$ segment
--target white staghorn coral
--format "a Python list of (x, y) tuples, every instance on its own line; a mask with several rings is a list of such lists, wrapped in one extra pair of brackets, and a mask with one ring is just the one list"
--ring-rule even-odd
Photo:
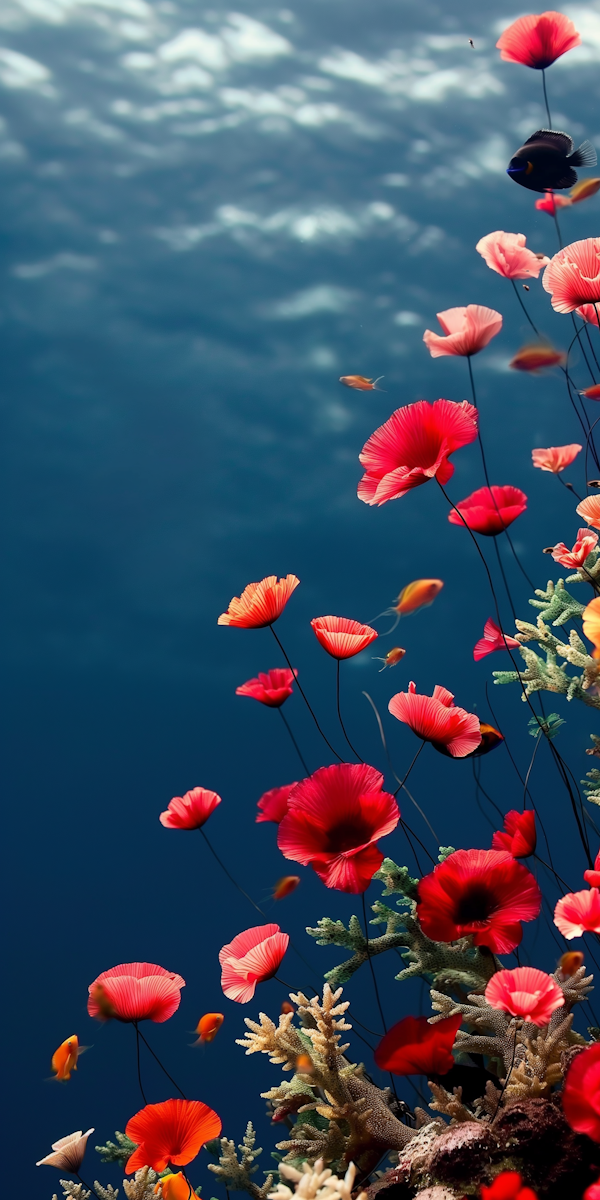
[[(343, 1179), (333, 1175), (331, 1169), (324, 1167), (323, 1158), (315, 1162), (314, 1167), (310, 1167), (308, 1163), (304, 1163), (302, 1172), (284, 1162), (280, 1166), (280, 1173), (296, 1185), (294, 1190), (280, 1182), (274, 1191), (270, 1192), (267, 1200), (293, 1200), (294, 1196), (302, 1200), (352, 1200), (352, 1190), (356, 1175), (355, 1163), (350, 1163)], [(361, 1192), (356, 1200), (366, 1200), (366, 1192)]]

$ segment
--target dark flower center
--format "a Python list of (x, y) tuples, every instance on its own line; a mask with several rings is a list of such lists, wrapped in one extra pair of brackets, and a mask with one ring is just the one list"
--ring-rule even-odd
[(372, 831), (363, 822), (351, 819), (338, 823), (325, 833), (325, 850), (335, 853), (341, 853), (353, 849), (370, 841)]
[(487, 921), (494, 910), (493, 898), (484, 883), (472, 885), (460, 898), (457, 903), (455, 913), (455, 922), (460, 925), (469, 925)]

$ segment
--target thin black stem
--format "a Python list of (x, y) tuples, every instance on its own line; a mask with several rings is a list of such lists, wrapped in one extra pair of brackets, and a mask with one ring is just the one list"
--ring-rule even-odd
[(553, 209), (553, 217), (557, 234), (559, 244), (559, 248), (562, 249), (563, 245), (562, 236), (558, 219), (555, 206)]
[(481, 772), (482, 760), (479, 758), (473, 758), (472, 761), (473, 772), (477, 788), (482, 793), (498, 814), (502, 823), (504, 820), (504, 815), (500, 808), (485, 789), (481, 783)]
[(577, 336), (582, 354), (592, 381), (595, 382), (595, 377), (587, 356), (581, 337), (582, 327), (578, 327), (576, 322), (574, 313), (570, 313), (572, 324)]
[(538, 338), (542, 338), (541, 334), (531, 317), (518, 290), (514, 279), (511, 278), (510, 282), (511, 282), (516, 297), (520, 305), (527, 320)]
[(137, 1072), (138, 1081), (142, 1097), (145, 1105), (148, 1104), (142, 1083), (140, 1059), (140, 1036), (137, 1022), (133, 1022), (136, 1035), (136, 1050)]
[(425, 813), (401, 780), (394, 768), (389, 752), (380, 715), (376, 706), (372, 698), (367, 692), (363, 691), (363, 695), (367, 698), (374, 712), (377, 721), (380, 737), (386, 757), (392, 773), (397, 782), (401, 785), (411, 801), (427, 825), (435, 840), (437, 845), (439, 845), (439, 838), (432, 826)]
[(266, 919), (266, 914), (260, 907), (237, 882), (218, 855), (208, 838), (203, 828), (199, 828), (201, 833), (207, 846), (220, 867), (230, 881), (236, 888), (248, 901), (253, 907), (257, 911)]
[(79, 1172), (75, 1172), (76, 1176), (84, 1188), (99, 1199), (98, 1194), (95, 1189), (85, 1182)]
[(284, 724), (305, 772), (308, 777), (311, 773), (306, 763), (290, 726), (280, 706), (278, 709), (279, 714)]
[(516, 622), (517, 616), (515, 608), (502, 562), (497, 537), (493, 537), (493, 541), (498, 565), (508, 599), (514, 621)]
[(167, 1070), (147, 1040), (142, 1032), (138, 1029), (139, 1036), (163, 1072), (183, 1098), (183, 1099), (187, 1099), (186, 1095)]
[(340, 702), (340, 660), (336, 659), (336, 696), (337, 712), (340, 725), (344, 737), (351, 751), (360, 763), (364, 763), (363, 759), (357, 752), (349, 738), (345, 728), (341, 713)]
[(425, 740), (422, 740), (419, 748), (415, 754), (410, 764), (408, 769), (399, 784), (393, 795), (397, 796), (399, 792), (403, 787), (419, 757), (425, 744)]
[(549, 107), (546, 84), (545, 69), (541, 69), (544, 100), (545, 104), (549, 130), (553, 129), (552, 128), (552, 120)]
[[(296, 684), (311, 715), (318, 731), (328, 747), (337, 759), (342, 763), (344, 760), (333, 747), (325, 735), (300, 683), (296, 676)], [(290, 669), (293, 670), (287, 654), (273, 626), (269, 627)]]
[(526, 802), (529, 780), (533, 767), (538, 748), (542, 739), (541, 731), (536, 737), (536, 741), (524, 782), (523, 789), (523, 812), (526, 808)]
[(580, 495), (576, 490), (573, 485), (563, 480), (561, 472), (555, 472), (556, 477), (558, 481), (565, 489), (569, 493), (573, 495), (580, 501), (584, 498), (580, 496)]
[(367, 957), (369, 963), (377, 1004), (384, 1032), (387, 1033), (387, 1025), (385, 1019), (371, 955), (369, 945), (368, 922), (366, 908), (365, 891), (361, 895), (365, 933), (365, 946)]
[(589, 324), (586, 320), (584, 323), (584, 330), (586, 334), (587, 339), (590, 350), (596, 364), (596, 366), (600, 371), (600, 363), (596, 354), (595, 348), (592, 341), (589, 329)]

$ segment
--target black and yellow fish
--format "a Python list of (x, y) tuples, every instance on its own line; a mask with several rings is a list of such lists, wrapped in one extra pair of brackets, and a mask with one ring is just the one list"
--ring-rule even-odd
[(562, 190), (573, 186), (577, 181), (576, 167), (590, 167), (596, 165), (597, 159), (596, 152), (589, 141), (585, 141), (575, 150), (572, 138), (564, 132), (541, 129), (533, 133), (511, 159), (507, 171), (511, 178), (525, 188), (538, 192), (549, 190)]

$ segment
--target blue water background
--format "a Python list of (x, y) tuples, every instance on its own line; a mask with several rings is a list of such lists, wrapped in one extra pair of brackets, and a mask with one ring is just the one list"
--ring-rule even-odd
[[(538, 586), (561, 573), (540, 550), (577, 532), (574, 502), (552, 476), (532, 470), (530, 448), (582, 440), (561, 376), (525, 377), (506, 366), (529, 332), (510, 288), (473, 250), (479, 237), (496, 228), (525, 232), (533, 250), (556, 250), (554, 225), (503, 172), (510, 155), (544, 121), (539, 74), (500, 61), (493, 42), (517, 11), (509, 4), (307, 1), (286, 7), (121, 0), (3, 0), (0, 15), (3, 338), (4, 648), (4, 1030), (5, 1156), (24, 1196), (45, 1200), (58, 1190), (58, 1174), (32, 1166), (59, 1136), (95, 1125), (91, 1145), (112, 1135), (139, 1108), (132, 1029), (114, 1023), (101, 1028), (86, 1015), (87, 984), (101, 971), (127, 959), (156, 961), (187, 979), (179, 1013), (145, 1032), (185, 1091), (220, 1111), (226, 1134), (238, 1142), (250, 1117), (268, 1154), (284, 1131), (268, 1125), (259, 1095), (280, 1079), (280, 1070), (234, 1046), (246, 1015), (277, 1014), (285, 991), (270, 981), (244, 1009), (222, 998), (217, 950), (255, 917), (211, 860), (199, 836), (167, 832), (157, 818), (172, 796), (200, 783), (224, 797), (207, 830), (231, 871), (261, 903), (280, 874), (297, 870), (277, 853), (274, 826), (255, 826), (255, 802), (265, 789), (298, 778), (298, 765), (276, 714), (234, 695), (236, 684), (282, 661), (269, 633), (218, 629), (215, 618), (248, 581), (294, 571), (302, 581), (277, 629), (335, 742), (334, 665), (316, 645), (309, 618), (329, 612), (369, 620), (413, 578), (439, 575), (446, 584), (434, 607), (404, 622), (393, 640), (408, 649), (402, 665), (381, 675), (368, 652), (343, 667), (343, 702), (349, 729), (369, 762), (385, 766), (373, 716), (361, 692), (368, 689), (385, 715), (388, 698), (413, 678), (423, 693), (443, 683), (463, 706), (491, 720), (484, 687), (506, 654), (473, 664), (471, 649), (494, 610), (479, 561), (465, 532), (447, 524), (447, 506), (434, 483), (376, 511), (356, 500), (360, 447), (394, 408), (419, 398), (469, 397), (465, 360), (431, 360), (420, 339), (440, 309), (474, 302), (496, 307), (504, 316), (504, 332), (473, 362), (492, 482), (523, 487), (530, 507), (512, 530), (518, 552)], [(487, 847), (492, 830), (476, 806), (471, 764), (445, 760), (427, 748), (409, 782), (444, 844)], [(586, 41), (548, 73), (554, 125), (599, 144), (600, 4), (568, 8)], [(344, 954), (316, 947), (302, 930), (323, 914), (348, 919), (358, 900), (329, 892), (303, 868), (299, 891), (268, 914), (292, 934), (319, 974)], [(584, 863), (564, 790), (543, 746), (531, 779), (563, 875), (579, 888)], [(558, 741), (578, 780), (591, 765), (584, 753), (596, 713), (553, 697), (548, 706), (567, 718)], [(517, 688), (495, 689), (491, 699), (522, 772), (534, 748)], [(428, 1008), (418, 986), (393, 983), (399, 960), (391, 955), (376, 962), (388, 1021)], [(504, 749), (483, 761), (483, 782), (502, 810), (521, 805), (522, 789)], [(68, 1087), (46, 1082), (52, 1050), (74, 1031), (90, 1049)], [(313, 769), (331, 760), (296, 694), (285, 709)], [(552, 313), (547, 295), (533, 282), (524, 302), (559, 346), (571, 340), (571, 321)], [(483, 483), (477, 445), (456, 453), (451, 495), (458, 500)], [(212, 1047), (192, 1052), (188, 1033), (206, 1010), (223, 1010), (227, 1021)], [(561, 216), (567, 241), (598, 232), (598, 198)], [(347, 989), (360, 1019), (379, 1029), (370, 981), (365, 971)], [(389, 717), (385, 724), (397, 770), (405, 770), (418, 743)], [(541, 923), (524, 940), (538, 965), (551, 969), (559, 950)], [(339, 374), (384, 375), (385, 394), (346, 391)], [(503, 548), (512, 594), (524, 619), (530, 590)], [(314, 981), (291, 951), (281, 972), (295, 986)], [(200, 1158), (191, 1173), (206, 1197), (222, 1194)], [(415, 866), (399, 831), (382, 843), (386, 854)], [(147, 1090), (154, 1101), (173, 1092), (146, 1060)], [(84, 1176), (119, 1181), (90, 1151)], [(430, 848), (426, 828), (405, 797), (401, 810)], [(586, 476), (581, 457), (568, 475), (581, 490)], [(581, 387), (590, 381), (578, 353), (574, 370)]]

